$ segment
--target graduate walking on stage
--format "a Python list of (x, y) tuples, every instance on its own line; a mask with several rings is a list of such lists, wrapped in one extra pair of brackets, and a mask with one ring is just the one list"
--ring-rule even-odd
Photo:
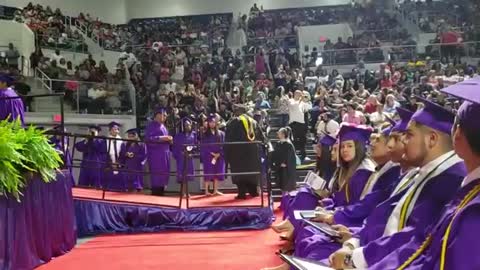
[(24, 125), (24, 105), (22, 99), (18, 98), (12, 99), (1, 99), (6, 98), (18, 97), (18, 95), (13, 89), (9, 87), (15, 81), (11, 77), (0, 73), (0, 121), (2, 120), (9, 119), (9, 121), (14, 121), (18, 118), (20, 120), (22, 125)]
[(147, 158), (149, 166), (152, 195), (163, 196), (165, 191), (165, 187), (168, 185), (170, 173), (170, 145), (173, 141), (173, 138), (169, 134), (165, 124), (167, 113), (166, 108), (160, 108), (155, 111), (153, 120), (147, 126), (145, 133), (145, 139), (147, 143)]
[(213, 183), (213, 195), (223, 195), (218, 189), (218, 181), (224, 181), (225, 177), (225, 166), (223, 149), (223, 145), (225, 138), (225, 134), (218, 129), (216, 115), (212, 114), (207, 119), (208, 125), (207, 129), (203, 135), (202, 138), (200, 151), (203, 164), (205, 188), (205, 195), (209, 196), (212, 195), (209, 190), (210, 183)]
[[(174, 136), (172, 152), (174, 157), (176, 161), (176, 169), (177, 183), (184, 183), (182, 193), (186, 194), (187, 191), (186, 186), (186, 182), (190, 182), (194, 180), (194, 161), (192, 156), (193, 147), (192, 145), (197, 143), (197, 138), (196, 134), (193, 130), (193, 123), (191, 119), (187, 118), (183, 118), (181, 121), (180, 132)], [(191, 146), (184, 146), (189, 145)]]
[(89, 126), (89, 134), (91, 137), (79, 142), (75, 144), (75, 149), (83, 154), (79, 178), (78, 186), (89, 187), (102, 188), (103, 184), (104, 169), (107, 158), (107, 149), (105, 139), (92, 138), (98, 135), (101, 130), (100, 126), (95, 125)]
[[(105, 188), (110, 190), (114, 190), (123, 191), (126, 189), (124, 181), (124, 178), (118, 170), (119, 165), (118, 160), (121, 148), (122, 142), (121, 140), (113, 140), (107, 139), (106, 143), (107, 143), (108, 162), (105, 169), (105, 180), (106, 184)], [(120, 132), (120, 127), (121, 125), (115, 122), (111, 122), (108, 124), (109, 128), (109, 134), (106, 136), (110, 138), (121, 139)]]
[(131, 129), (127, 131), (127, 139), (138, 141), (136, 142), (128, 141), (122, 143), (118, 160), (119, 164), (127, 171), (120, 173), (124, 179), (125, 187), (128, 191), (133, 190), (139, 192), (143, 189), (143, 170), (146, 160), (146, 148), (145, 144), (139, 141), (138, 129)]

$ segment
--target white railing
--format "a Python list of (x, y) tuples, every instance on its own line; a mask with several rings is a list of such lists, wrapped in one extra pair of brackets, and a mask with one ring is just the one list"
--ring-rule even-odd
[(37, 67), (35, 70), (35, 77), (41, 81), (43, 87), (47, 89), (50, 92), (48, 93), (53, 93), (52, 86), (52, 79), (41, 70)]

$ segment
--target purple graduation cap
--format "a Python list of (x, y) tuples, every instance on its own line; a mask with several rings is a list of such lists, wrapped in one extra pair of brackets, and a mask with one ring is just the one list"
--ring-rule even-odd
[(14, 82), (14, 80), (11, 76), (4, 74), (0, 74), (0, 82), (4, 82), (5, 83), (9, 86)]
[(119, 127), (122, 125), (114, 121), (110, 122), (108, 125), (110, 130), (111, 129), (115, 127), (119, 128)]
[(424, 108), (414, 113), (411, 120), (423, 125), (442, 132), (448, 134), (450, 134), (455, 119), (455, 115), (439, 105), (425, 99), (417, 96), (417, 99), (424, 104)]
[(337, 139), (327, 134), (326, 134), (320, 139), (319, 144), (326, 146), (333, 146), (337, 141)]
[(194, 124), (193, 123), (192, 119), (191, 119), (188, 117), (183, 117), (181, 120), (181, 124), (180, 126), (181, 132), (185, 132), (185, 126), (189, 124), (190, 125)]
[(126, 133), (130, 135), (138, 135), (139, 133), (139, 129), (137, 128), (133, 128), (126, 131)]
[(163, 107), (158, 107), (160, 108), (156, 108), (154, 112), (154, 117), (158, 114), (167, 114), (167, 109)]
[(370, 138), (371, 133), (372, 135), (373, 130), (372, 128), (367, 126), (361, 125), (355, 125), (342, 123), (338, 134), (340, 143), (341, 142), (351, 140), (357, 141), (363, 143), (364, 145), (368, 145)]
[(397, 107), (396, 109), (398, 114), (400, 118), (400, 120), (396, 122), (391, 131), (392, 132), (397, 132), (402, 133), (406, 131), (407, 129), (408, 124), (410, 121), (414, 113), (410, 111), (400, 107)]
[(480, 121), (476, 118), (480, 117), (480, 77), (478, 76), (468, 80), (464, 81), (442, 89), (439, 91), (456, 97), (465, 100), (458, 110), (457, 115), (459, 121), (464, 129), (479, 130), (480, 128)]
[(207, 118), (207, 122), (216, 122), (217, 120), (216, 114), (210, 114)]
[(101, 131), (101, 127), (98, 125), (91, 125), (87, 127), (91, 130), (95, 130), (99, 132)]

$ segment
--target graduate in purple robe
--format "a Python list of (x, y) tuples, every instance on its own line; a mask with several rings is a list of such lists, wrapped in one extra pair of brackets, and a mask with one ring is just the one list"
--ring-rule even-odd
[[(387, 256), (381, 261), (370, 268), (374, 269), (404, 269), (445, 270), (450, 269), (461, 270), (480, 269), (480, 258), (477, 253), (480, 248), (480, 239), (476, 232), (480, 223), (480, 146), (478, 138), (480, 138), (480, 126), (478, 119), (480, 112), (480, 82), (479, 78), (474, 78), (440, 90), (447, 94), (466, 100), (458, 110), (455, 124), (452, 131), (455, 151), (464, 160), (468, 170), (468, 174), (451, 202), (446, 205), (438, 222), (425, 230), (424, 234), (415, 235), (411, 241)], [(405, 260), (412, 255), (412, 260)]]
[(47, 135), (51, 134), (52, 135), (49, 139), (49, 141), (54, 147), (60, 155), (63, 161), (62, 169), (68, 170), (70, 172), (69, 176), (71, 179), (72, 185), (75, 186), (75, 182), (73, 177), (72, 168), (72, 157), (71, 153), (69, 149), (69, 136), (61, 135), (67, 131), (61, 128), (61, 126), (57, 125), (52, 128), (52, 130), (45, 133)]
[[(101, 188), (104, 184), (103, 182), (104, 170), (107, 159), (107, 150), (106, 143), (104, 139), (93, 138), (89, 138), (75, 144), (75, 149), (83, 154), (82, 159), (80, 172), (78, 186), (89, 187)], [(98, 136), (98, 134), (101, 130), (100, 126), (93, 125), (89, 127), (89, 132), (91, 136)]]
[(127, 171), (120, 173), (124, 179), (125, 187), (128, 190), (133, 190), (139, 192), (143, 189), (143, 178), (144, 174), (143, 172), (144, 166), (146, 162), (146, 147), (144, 143), (140, 142), (138, 133), (138, 129), (131, 129), (127, 131), (127, 138), (130, 140), (134, 140), (139, 142), (126, 141), (122, 143), (119, 155), (118, 162), (122, 168)]
[(362, 192), (360, 201), (336, 210), (331, 214), (322, 214), (316, 217), (314, 221), (327, 223), (331, 225), (336, 224), (340, 224), (349, 227), (360, 227), (365, 219), (378, 204), (388, 198), (392, 190), (392, 186), (398, 182), (400, 174), (400, 165), (391, 160), (387, 145), (391, 131), (393, 126), (391, 126), (372, 136), (370, 155), (377, 165), (375, 173), (370, 176)]
[(167, 112), (165, 108), (158, 108), (154, 114), (154, 120), (149, 123), (145, 131), (145, 139), (147, 143), (147, 158), (149, 166), (152, 195), (164, 196), (165, 188), (168, 184), (170, 175), (170, 145), (173, 141), (173, 137), (169, 136), (168, 131), (164, 124), (167, 116)]
[(205, 183), (205, 195), (209, 196), (212, 195), (209, 191), (210, 183), (213, 183), (213, 194), (216, 195), (223, 195), (218, 189), (218, 181), (224, 181), (225, 177), (225, 163), (224, 159), (223, 146), (217, 143), (223, 143), (225, 139), (225, 135), (223, 131), (218, 130), (216, 115), (210, 115), (207, 119), (208, 127), (202, 137), (200, 153), (203, 164), (203, 170), (205, 175), (204, 179)]
[(466, 174), (465, 164), (452, 150), (451, 130), (453, 125), (454, 115), (442, 107), (429, 101), (419, 98), (424, 104), (424, 108), (414, 114), (408, 126), (405, 137), (405, 155), (411, 164), (421, 167), (417, 175), (413, 178), (413, 182), (407, 190), (394, 195), (377, 207), (384, 210), (384, 213), (375, 211), (376, 216), (369, 216), (364, 227), (357, 235), (358, 241), (351, 241), (341, 249), (328, 257), (332, 267), (337, 269), (352, 268), (367, 268), (377, 263), (389, 254), (410, 241), (413, 236), (423, 233), (426, 228), (432, 226), (440, 217), (443, 208), (454, 196), (456, 191)]
[(118, 170), (119, 163), (118, 161), (122, 144), (121, 138), (120, 133), (120, 124), (113, 121), (108, 124), (109, 130), (107, 137), (115, 139), (106, 139), (107, 149), (107, 160), (108, 162), (105, 167), (105, 176), (104, 174), (105, 182), (105, 188), (109, 190), (122, 191), (126, 190), (125, 178)]
[(271, 228), (278, 232), (286, 232), (287, 238), (293, 237), (293, 232), (302, 228), (303, 222), (295, 219), (294, 214), (294, 210), (313, 210), (318, 206), (332, 209), (335, 207), (341, 207), (355, 203), (360, 200), (361, 194), (370, 176), (375, 169), (375, 164), (366, 155), (366, 147), (372, 130), (368, 128), (344, 124), (340, 129), (339, 134), (339, 162), (338, 177), (329, 186), (329, 190), (313, 191), (309, 188), (305, 188), (298, 192), (292, 202), (286, 210), (288, 221), (277, 225), (273, 225)]
[[(9, 76), (0, 73), (0, 121), (2, 120), (9, 119), (9, 121), (14, 121), (18, 118), (23, 126), (24, 124), (24, 105), (22, 99), (13, 97), (18, 97), (18, 95), (12, 88), (8, 87), (11, 86), (14, 80)], [(1, 99), (3, 98), (15, 98), (13, 99)]]
[[(184, 183), (184, 181), (190, 182), (195, 180), (193, 174), (194, 176), (194, 160), (192, 154), (194, 148), (193, 144), (197, 144), (197, 138), (196, 133), (192, 130), (193, 124), (192, 119), (186, 118), (181, 119), (180, 132), (174, 136), (172, 152), (174, 157), (176, 161), (177, 183)], [(183, 194), (186, 194), (186, 190), (187, 186), (183, 184)]]

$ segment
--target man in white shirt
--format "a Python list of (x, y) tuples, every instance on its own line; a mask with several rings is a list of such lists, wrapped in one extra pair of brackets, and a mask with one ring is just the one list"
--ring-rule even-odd
[[(109, 166), (106, 171), (106, 188), (113, 190), (125, 190), (125, 186), (123, 183), (123, 179), (121, 174), (116, 170), (118, 167), (118, 160), (121, 148), (122, 141), (118, 140), (113, 140), (109, 139), (111, 140), (107, 140), (107, 150)], [(121, 139), (120, 132), (120, 124), (113, 121), (109, 123), (109, 134), (106, 136), (110, 138)]]
[(296, 90), (294, 94), (294, 98), (289, 100), (289, 126), (291, 127), (294, 140), (295, 149), (300, 151), (300, 157), (303, 161), (306, 157), (306, 152), (305, 148), (307, 140), (307, 125), (305, 121), (305, 113), (311, 110), (312, 106), (310, 102), (304, 99), (305, 98), (302, 91)]

